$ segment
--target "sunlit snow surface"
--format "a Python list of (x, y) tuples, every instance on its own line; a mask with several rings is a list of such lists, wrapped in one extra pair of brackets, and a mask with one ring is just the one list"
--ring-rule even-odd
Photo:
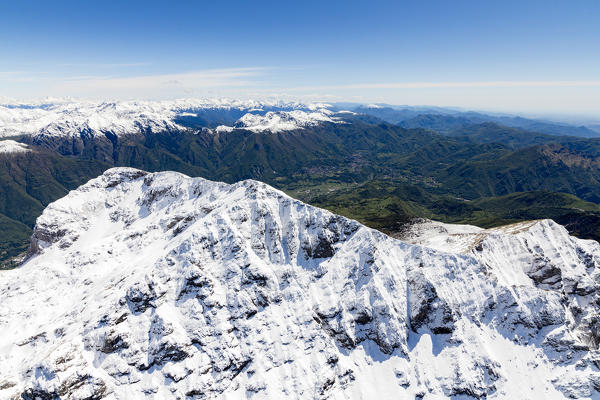
[[(114, 135), (136, 134), (144, 130), (158, 132), (185, 128), (175, 123), (176, 117), (195, 117), (194, 110), (228, 110), (235, 109), (248, 112), (232, 127), (220, 126), (217, 131), (225, 131), (237, 128), (246, 128), (255, 132), (268, 130), (275, 132), (312, 126), (322, 122), (334, 122), (327, 104), (317, 103), (313, 104), (287, 103), (280, 101), (232, 100), (224, 99), (183, 99), (168, 101), (126, 101), (104, 102), (57, 100), (47, 103), (14, 103), (0, 104), (0, 137), (24, 135), (59, 137), (77, 136), (83, 134), (102, 135), (107, 132)], [(264, 113), (258, 116), (262, 110), (270, 107), (281, 108), (282, 111)]]
[(5, 153), (23, 153), (29, 151), (30, 151), (27, 145), (11, 140), (0, 140), (0, 154)]
[(215, 398), (363, 399), (477, 397), (521, 399), (598, 398), (598, 275), (600, 244), (571, 238), (563, 227), (547, 220), (487, 231), (465, 226), (419, 226), (409, 236), (426, 247), (399, 241), (347, 219), (302, 203), (255, 180), (229, 185), (169, 172), (149, 174), (126, 167), (109, 171), (49, 206), (38, 220), (32, 244), (32, 257), (19, 269), (0, 272), (0, 398), (136, 399)]
[(229, 132), (235, 129), (243, 129), (255, 132), (271, 132), (271, 133), (301, 129), (305, 127), (317, 125), (324, 122), (335, 123), (340, 123), (339, 119), (333, 116), (331, 111), (324, 109), (319, 109), (321, 110), (308, 112), (300, 110), (272, 112), (268, 112), (264, 115), (259, 115), (248, 113), (238, 120), (233, 127), (225, 126), (220, 126), (215, 129), (219, 132)]

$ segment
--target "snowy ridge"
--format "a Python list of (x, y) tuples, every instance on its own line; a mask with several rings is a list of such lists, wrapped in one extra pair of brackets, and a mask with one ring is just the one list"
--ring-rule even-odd
[(49, 206), (37, 222), (28, 260), (21, 268), (0, 273), (0, 398), (139, 399), (249, 398), (426, 398), (599, 398), (598, 333), (600, 244), (570, 237), (565, 229), (551, 221), (536, 221), (480, 234), (476, 228), (448, 227), (448, 235), (469, 235), (470, 244), (457, 253), (402, 242), (327, 211), (303, 204), (264, 184), (252, 180), (229, 185), (167, 172), (150, 174), (130, 168), (114, 168)]
[(30, 151), (29, 147), (25, 144), (21, 143), (11, 140), (0, 140), (0, 154), (13, 153), (24, 153)]
[(144, 128), (159, 131), (178, 128), (178, 126), (171, 121), (176, 114), (157, 103), (121, 102), (113, 103), (62, 103), (30, 108), (0, 106), (0, 137), (23, 135), (70, 137), (79, 135), (84, 132), (90, 134), (101, 134), (107, 131), (117, 135), (137, 133)]
[[(47, 101), (39, 101), (26, 104), (17, 102), (0, 104), (0, 137), (28, 135), (51, 137), (71, 137), (83, 134), (94, 135), (109, 133), (116, 135), (136, 134), (144, 130), (155, 132), (167, 131), (184, 128), (173, 121), (180, 116), (195, 116), (194, 110), (204, 110), (208, 109), (225, 110), (235, 109), (245, 111), (259, 112), (266, 108), (274, 108), (291, 111), (289, 119), (300, 121), (297, 126), (306, 126), (313, 122), (328, 119), (325, 115), (327, 104), (303, 104), (295, 102), (219, 99), (185, 99), (169, 101), (150, 101), (80, 102), (69, 100), (47, 99)], [(252, 118), (254, 114), (247, 114), (246, 119)], [(306, 113), (299, 110), (309, 110)], [(246, 124), (243, 120), (239, 124)]]
[(326, 109), (315, 109), (318, 111), (312, 111), (308, 112), (300, 110), (288, 111), (268, 112), (264, 115), (260, 115), (247, 113), (235, 123), (233, 127), (223, 126), (216, 127), (217, 132), (230, 132), (236, 129), (243, 129), (255, 132), (263, 132), (268, 131), (273, 133), (278, 132), (300, 129), (310, 126), (315, 126), (323, 122), (336, 123), (342, 123), (337, 118), (332, 116), (334, 113)]

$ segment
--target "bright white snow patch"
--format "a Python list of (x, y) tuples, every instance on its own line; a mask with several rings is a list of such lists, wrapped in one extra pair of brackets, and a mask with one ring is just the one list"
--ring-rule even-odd
[(400, 233), (393, 236), (414, 244), (430, 247), (438, 250), (456, 253), (461, 253), (469, 250), (473, 246), (473, 242), (483, 234), (484, 230), (476, 226), (468, 225), (449, 224), (436, 221), (428, 220), (423, 219), (408, 226), (406, 231)]
[(332, 112), (325, 109), (319, 109), (321, 110), (308, 112), (300, 110), (272, 112), (268, 112), (264, 115), (260, 115), (248, 113), (238, 120), (233, 127), (221, 126), (217, 127), (217, 132), (227, 132), (237, 128), (257, 132), (262, 132), (269, 131), (273, 133), (300, 129), (311, 126), (315, 126), (323, 122), (336, 123), (341, 123), (338, 119), (332, 116)]
[(332, 105), (327, 103), (312, 103), (307, 105), (307, 108), (312, 111), (325, 110), (332, 108)]
[(232, 132), (236, 129), (233, 127), (222, 125), (221, 125), (214, 129), (218, 133), (227, 133)]
[(25, 152), (30, 151), (30, 150), (26, 144), (21, 143), (11, 140), (0, 140), (0, 153), (21, 153)]

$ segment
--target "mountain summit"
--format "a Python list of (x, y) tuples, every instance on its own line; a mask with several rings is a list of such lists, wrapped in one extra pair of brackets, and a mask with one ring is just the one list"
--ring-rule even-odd
[(206, 128), (215, 127), (221, 123), (220, 130), (245, 129), (257, 132), (266, 131), (279, 131), (299, 129), (305, 126), (313, 126), (323, 122), (333, 122), (331, 105), (322, 103), (306, 104), (295, 102), (246, 100), (212, 99), (182, 99), (169, 101), (106, 101), (102, 102), (80, 101), (62, 101), (30, 104), (16, 103), (0, 104), (0, 138), (18, 136), (30, 136), (38, 143), (49, 138), (75, 138), (81, 136), (91, 137), (108, 135), (114, 137), (140, 134), (146, 132), (166, 132), (185, 129), (189, 126)]
[(47, 207), (34, 229), (28, 260), (19, 268), (0, 273), (0, 397), (13, 399), (262, 398), (443, 398), (453, 396), (464, 398), (586, 398), (600, 395), (598, 293), (600, 244), (570, 237), (564, 228), (547, 219), (489, 231), (431, 224), (412, 229), (408, 236), (421, 246), (400, 241), (345, 218), (295, 200), (265, 184), (250, 180), (231, 185), (169, 172), (151, 174), (131, 168), (113, 168)]

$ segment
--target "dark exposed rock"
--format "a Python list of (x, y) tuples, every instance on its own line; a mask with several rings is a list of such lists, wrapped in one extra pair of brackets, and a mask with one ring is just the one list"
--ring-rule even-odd
[(61, 384), (58, 389), (58, 394), (62, 397), (67, 397), (77, 389), (81, 388), (85, 384), (87, 391), (91, 392), (88, 396), (80, 398), (83, 400), (98, 400), (103, 398), (108, 394), (105, 383), (101, 379), (85, 374), (74, 374)]
[(335, 250), (333, 246), (334, 242), (326, 237), (322, 236), (318, 236), (317, 241), (313, 246), (307, 245), (303, 247), (307, 259), (314, 258), (327, 258), (331, 257), (335, 254)]
[(349, 349), (355, 348), (357, 344), (353, 338), (349, 334), (349, 333), (342, 328), (340, 322), (341, 313), (338, 311), (328, 315), (320, 312), (316, 312), (313, 318), (337, 343), (344, 348)]
[(98, 350), (104, 353), (111, 353), (130, 347), (126, 340), (125, 336), (113, 330), (112, 329), (106, 337), (102, 346)]
[(319, 390), (319, 394), (322, 396), (324, 396), (327, 391), (332, 388), (335, 383), (335, 377), (328, 377), (330, 378), (326, 378), (324, 382), (321, 385)]
[(173, 236), (177, 236), (190, 226), (196, 219), (197, 218), (193, 215), (189, 215), (184, 218), (177, 225), (173, 230)]
[(191, 296), (195, 297), (202, 301), (209, 296), (214, 292), (214, 286), (209, 277), (203, 274), (199, 271), (195, 271), (188, 275), (185, 279), (177, 297), (178, 301)]
[(123, 300), (127, 303), (131, 311), (135, 314), (144, 313), (148, 308), (155, 307), (155, 301), (157, 296), (153, 288), (149, 285), (145, 283), (137, 283), (137, 284), (129, 288), (126, 295)]
[(563, 278), (563, 286), (564, 290), (567, 295), (587, 296), (596, 292), (596, 288), (593, 282), (583, 282), (579, 280), (575, 280), (570, 278)]
[(77, 395), (77, 399), (84, 400), (100, 400), (109, 394), (106, 385), (101, 379), (85, 374), (78, 374), (76, 373), (61, 383), (59, 387), (50, 391), (39, 388), (28, 388), (21, 393), (22, 400), (58, 400), (71, 398), (75, 391), (85, 385), (88, 395), (84, 396)]
[(145, 194), (141, 202), (143, 205), (147, 206), (151, 205), (154, 202), (159, 198), (163, 196), (169, 192), (169, 188), (157, 188), (149, 190), (145, 193)]
[(0, 390), (3, 390), (8, 389), (17, 385), (17, 383), (9, 381), (2, 381), (4, 382), (0, 382)]
[(67, 229), (48, 229), (44, 226), (36, 225), (36, 227), (34, 228), (29, 247), (26, 255), (26, 259), (27, 259), (40, 253), (43, 247), (45, 247), (50, 244), (55, 243), (59, 241), (69, 233)]
[(580, 340), (584, 343), (591, 349), (598, 350), (600, 346), (600, 316), (595, 315), (587, 318), (582, 321), (578, 328), (581, 333), (579, 335)]
[(121, 170), (117, 176), (117, 174), (109, 175), (107, 176), (108, 180), (106, 184), (106, 188), (113, 188), (126, 181), (130, 181), (135, 180), (144, 176), (148, 175), (148, 173), (144, 171), (132, 169), (127, 170)]
[(541, 288), (554, 290), (559, 289), (561, 285), (562, 273), (561, 269), (545, 257), (536, 256), (533, 261), (530, 269), (526, 271), (528, 276), (533, 280), (536, 285)]
[(446, 301), (438, 297), (436, 289), (426, 278), (420, 270), (413, 270), (408, 277), (408, 298), (410, 309), (409, 320), (410, 326), (413, 332), (418, 332), (420, 328), (427, 327), (435, 334), (448, 334), (453, 332), (454, 328), (455, 317), (452, 312)]
[(163, 365), (168, 362), (175, 362), (180, 361), (185, 359), (190, 356), (187, 351), (183, 348), (177, 344), (173, 343), (165, 343), (158, 348), (155, 352), (151, 353), (151, 361), (150, 365)]
[(336, 253), (332, 245), (332, 241), (328, 240), (328, 239), (323, 237), (319, 237), (316, 246), (312, 250), (310, 256), (316, 258), (327, 258), (331, 257)]
[(57, 393), (45, 391), (46, 390), (29, 388), (24, 391), (21, 395), (21, 400), (59, 400), (60, 398)]
[(587, 269), (592, 269), (596, 268), (596, 263), (593, 254), (590, 253), (579, 247), (577, 249), (577, 254), (581, 261), (583, 262)]
[(269, 277), (257, 270), (245, 267), (243, 271), (242, 285), (255, 285), (261, 287), (266, 287), (269, 280)]
[(356, 314), (355, 317), (355, 322), (362, 325), (367, 324), (373, 320), (373, 316), (366, 310), (362, 310)]
[(34, 345), (38, 342), (42, 342), (44, 343), (48, 342), (48, 339), (45, 332), (43, 332), (36, 335), (30, 337), (23, 341), (17, 343), (18, 346), (30, 345)]
[(186, 397), (197, 398), (207, 398), (205, 397), (209, 394), (205, 391), (200, 389), (194, 389), (190, 390), (185, 393)]

